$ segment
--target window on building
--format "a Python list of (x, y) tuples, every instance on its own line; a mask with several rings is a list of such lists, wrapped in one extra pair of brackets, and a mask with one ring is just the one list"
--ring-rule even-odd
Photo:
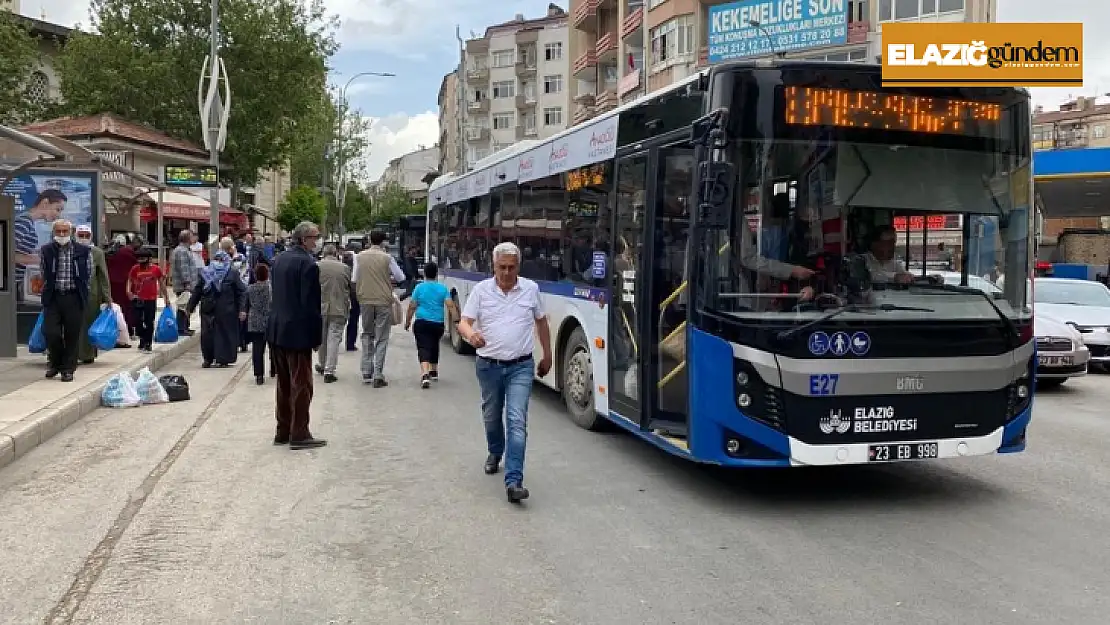
[(545, 61), (554, 61), (561, 60), (563, 55), (563, 44), (559, 41), (554, 43), (549, 43), (544, 45)]
[(504, 130), (511, 129), (514, 124), (514, 113), (510, 112), (506, 113), (497, 113), (492, 116), (494, 130)]
[(831, 53), (809, 57), (805, 60), (817, 61), (840, 62), (850, 61), (853, 62), (861, 62), (866, 60), (867, 56), (867, 52), (866, 48), (860, 48), (847, 51)]
[(536, 49), (532, 46), (525, 47), (518, 48), (518, 61), (524, 64), (528, 67), (535, 67), (536, 63)]
[(561, 93), (563, 89), (563, 77), (560, 75), (550, 75), (544, 77), (544, 94), (554, 94)]
[(667, 63), (693, 54), (696, 48), (694, 15), (683, 15), (666, 22), (651, 31), (651, 53), (652, 65)]
[(964, 0), (939, 0), (939, 12), (948, 12), (963, 11), (965, 7), (965, 3)]
[(510, 98), (515, 96), (515, 81), (511, 80), (494, 82), (492, 86), (492, 93), (494, 99)]
[(668, 0), (650, 0), (649, 3), (649, 10), (653, 9), (665, 3)]
[(1106, 134), (1106, 129), (1103, 125), (1099, 124), (1092, 127), (1092, 133), (1094, 138), (1099, 139), (1105, 138)]
[(46, 74), (40, 71), (34, 71), (28, 78), (25, 89), (26, 97), (28, 100), (37, 104), (43, 104), (47, 102), (49, 98), (49, 80)]
[(496, 153), (500, 151), (508, 148), (512, 146), (512, 143), (494, 143), (492, 149), (492, 153)]
[(893, 19), (893, 0), (879, 0), (879, 21), (888, 21)]
[(529, 81), (522, 81), (521, 86), (521, 92), (527, 100), (534, 100), (536, 95), (536, 83)]
[(513, 50), (500, 50), (492, 53), (492, 66), (496, 68), (509, 67), (515, 65), (515, 54)]
[(475, 102), (480, 102), (486, 99), (486, 95), (485, 90), (477, 89), (472, 92), (473, 99), (470, 101)]
[(965, 0), (879, 0), (879, 21), (910, 19), (933, 16), (946, 13), (963, 11), (965, 7)]
[(544, 108), (543, 112), (544, 118), (544, 126), (558, 126), (563, 124), (563, 111), (561, 107), (550, 107), (548, 108)]

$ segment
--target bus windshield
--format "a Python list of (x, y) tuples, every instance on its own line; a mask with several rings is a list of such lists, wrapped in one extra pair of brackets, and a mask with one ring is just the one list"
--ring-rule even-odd
[[(712, 311), (753, 321), (802, 324), (832, 309), (845, 308), (843, 319), (998, 320), (1000, 313), (1015, 319), (1030, 316), (1025, 293), (1031, 242), (1029, 223), (1029, 151), (1019, 132), (1029, 126), (1025, 99), (994, 103), (888, 94), (880, 92), (790, 87), (781, 83), (769, 90), (763, 80), (737, 87), (731, 159), (737, 166), (738, 179), (730, 228), (707, 235), (703, 305)], [(984, 281), (998, 288), (983, 288)]]

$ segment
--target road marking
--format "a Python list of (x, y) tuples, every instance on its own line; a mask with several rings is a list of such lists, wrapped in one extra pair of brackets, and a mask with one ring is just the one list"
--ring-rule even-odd
[(221, 404), (227, 399), (250, 368), (248, 360), (238, 366), (238, 370), (171, 449), (148, 475), (115, 520), (104, 537), (86, 559), (70, 587), (43, 621), (44, 625), (68, 625), (72, 623), (88, 595), (108, 564), (115, 548), (162, 478), (169, 470)]

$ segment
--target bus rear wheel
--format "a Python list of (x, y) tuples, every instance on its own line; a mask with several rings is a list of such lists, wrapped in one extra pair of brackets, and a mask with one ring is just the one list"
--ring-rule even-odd
[(582, 328), (576, 328), (569, 339), (564, 352), (561, 385), (563, 398), (572, 419), (576, 425), (588, 430), (596, 430), (602, 426), (602, 419), (596, 412), (594, 400), (594, 384), (592, 364), (589, 346)]

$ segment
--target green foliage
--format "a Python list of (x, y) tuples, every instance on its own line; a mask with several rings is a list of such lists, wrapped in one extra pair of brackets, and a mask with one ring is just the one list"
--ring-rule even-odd
[(0, 11), (0, 123), (19, 125), (38, 119), (43, 110), (43, 103), (31, 101), (26, 93), (26, 83), (39, 59), (38, 41), (15, 16), (5, 11)]
[(372, 223), (392, 222), (402, 215), (417, 214), (422, 213), (422, 207), (418, 205), (413, 205), (410, 194), (397, 182), (388, 182), (375, 190), (371, 198), (373, 207), (372, 212)]
[[(344, 206), (343, 217), (345, 232), (356, 232), (370, 229), (373, 222), (372, 209), (372, 200), (369, 194), (353, 181), (347, 184), (346, 196)], [(335, 222), (338, 222), (338, 214), (335, 214)]]
[[(90, 12), (97, 35), (75, 33), (55, 63), (62, 82), (64, 114), (87, 115), (110, 111), (154, 127), (173, 136), (201, 143), (197, 91), (202, 63), (209, 50), (210, 14), (209, 3), (172, 0), (92, 0)], [(227, 181), (254, 185), (259, 169), (274, 169), (285, 165), (293, 154), (299, 126), (311, 118), (326, 92), (327, 61), (337, 48), (333, 35), (336, 22), (327, 18), (322, 0), (222, 0), (220, 4), (221, 54), (229, 76), (232, 98), (227, 144), (221, 159), (233, 168), (224, 175)]]
[(319, 225), (323, 225), (327, 210), (327, 203), (318, 190), (306, 185), (295, 187), (290, 191), (278, 209), (276, 220), (283, 230), (292, 231), (301, 221), (309, 221)]
[(314, 105), (307, 110), (303, 119), (298, 122), (297, 131), (293, 137), (290, 161), (293, 186), (302, 184), (332, 187), (338, 183), (335, 167), (340, 159), (347, 164), (348, 179), (358, 178), (358, 158), (367, 147), (366, 133), (371, 123), (356, 110), (348, 111), (342, 134), (338, 122), (341, 104), (332, 99), (328, 93), (320, 92)]

